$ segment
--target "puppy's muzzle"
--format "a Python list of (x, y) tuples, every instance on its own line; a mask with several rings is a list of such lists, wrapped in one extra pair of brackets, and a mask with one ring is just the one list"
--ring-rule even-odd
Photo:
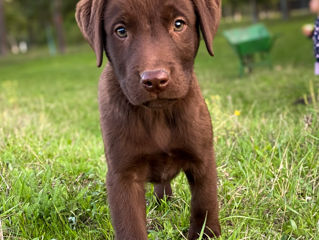
[(145, 89), (149, 92), (153, 93), (158, 94), (166, 90), (169, 84), (169, 75), (167, 71), (163, 70), (153, 70), (151, 71), (144, 71), (141, 75), (141, 79), (140, 83), (143, 87)]

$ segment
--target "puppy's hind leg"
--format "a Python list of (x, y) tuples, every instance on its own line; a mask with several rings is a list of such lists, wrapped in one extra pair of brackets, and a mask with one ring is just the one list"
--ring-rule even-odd
[(166, 182), (168, 183), (164, 183), (156, 184), (154, 186), (154, 193), (158, 201), (161, 202), (159, 201), (165, 198), (165, 196), (169, 199), (172, 195), (172, 189), (170, 183), (171, 182)]

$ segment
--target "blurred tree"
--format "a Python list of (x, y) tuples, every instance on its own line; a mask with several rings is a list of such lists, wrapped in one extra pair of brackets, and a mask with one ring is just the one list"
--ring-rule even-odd
[(80, 0), (64, 0), (63, 2), (63, 6), (62, 11), (63, 9), (63, 15), (65, 16), (69, 14), (75, 15), (75, 7), (77, 3)]
[(6, 28), (5, 24), (4, 13), (3, 0), (0, 0), (0, 55), (4, 55), (7, 53), (7, 49)]
[(253, 22), (255, 23), (258, 22), (259, 18), (259, 14), (257, 4), (257, 0), (250, 0), (251, 3), (252, 13)]
[[(244, 0), (223, 0), (224, 11), (225, 9), (231, 11), (226, 11), (226, 12), (230, 12), (230, 15), (234, 15), (239, 9), (241, 13), (242, 12), (247, 13), (247, 9), (251, 14), (253, 22), (257, 22), (259, 19), (259, 13), (262, 12), (266, 13), (266, 15), (269, 10), (273, 10), (277, 11), (280, 10), (284, 19), (288, 19), (289, 17), (289, 2), (294, 2), (291, 0), (248, 0), (250, 1)], [(306, 7), (309, 0), (294, 0), (295, 4), (299, 2), (299, 5), (297, 4), (300, 8), (302, 7)]]
[(62, 1), (60, 0), (54, 0), (53, 17), (53, 19), (57, 35), (58, 45), (58, 46), (60, 53), (65, 53), (65, 47), (66, 49), (65, 42), (65, 38), (63, 29), (63, 25), (62, 8)]
[(245, 0), (223, 0), (223, 5), (229, 8), (232, 16), (234, 16), (238, 7), (242, 5), (242, 3), (244, 3), (247, 1)]
[(64, 31), (64, 19), (67, 15), (70, 23), (68, 23), (69, 28), (73, 28), (75, 24), (74, 16), (75, 6), (78, 0), (7, 0), (5, 3), (6, 11), (5, 13), (8, 27), (10, 26), (8, 33), (10, 37), (10, 42), (11, 44), (21, 40), (27, 40), (28, 43), (32, 45), (41, 45), (47, 42), (52, 48), (54, 43), (54, 38), (56, 38), (58, 49), (61, 53), (65, 52), (66, 46), (66, 39)]
[(52, 16), (51, 12), (52, 6), (52, 1), (44, 0), (11, 0), (12, 7), (15, 11), (14, 18), (10, 26), (15, 25), (15, 27), (19, 29), (20, 22), (17, 18), (20, 16), (24, 18), (25, 22), (25, 26), (24, 27), (27, 31), (26, 35), (30, 44), (42, 44), (46, 42), (46, 30), (52, 23)]
[(280, 0), (280, 3), (282, 15), (283, 19), (286, 20), (289, 18), (289, 13), (288, 4), (287, 0)]

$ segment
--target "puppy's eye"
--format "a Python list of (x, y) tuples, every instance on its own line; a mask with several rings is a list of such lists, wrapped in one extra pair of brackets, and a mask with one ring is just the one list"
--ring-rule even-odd
[(127, 31), (125, 27), (121, 26), (122, 27), (119, 27), (115, 29), (115, 33), (116, 33), (118, 37), (122, 38), (126, 38), (127, 36)]
[(176, 32), (180, 32), (184, 30), (186, 22), (185, 24), (185, 21), (184, 21), (180, 19), (179, 19), (175, 21), (174, 26), (174, 31)]

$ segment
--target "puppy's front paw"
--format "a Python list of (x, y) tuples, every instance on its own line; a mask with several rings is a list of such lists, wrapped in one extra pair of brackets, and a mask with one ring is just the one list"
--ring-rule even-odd
[[(221, 228), (219, 223), (217, 223), (210, 227), (208, 226), (207, 225), (204, 234), (203, 239), (217, 238), (220, 237), (221, 233)], [(188, 240), (196, 240), (198, 239), (200, 235), (201, 229), (197, 230), (199, 231), (195, 231), (191, 229), (190, 229), (188, 237)]]

